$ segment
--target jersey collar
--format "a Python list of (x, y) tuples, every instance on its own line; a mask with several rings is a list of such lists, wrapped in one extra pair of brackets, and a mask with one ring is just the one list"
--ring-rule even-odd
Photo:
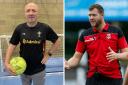
[(26, 24), (28, 23), (25, 23), (25, 27), (31, 29), (35, 29), (36, 28), (37, 29), (39, 25), (39, 22), (37, 22), (37, 23), (34, 27), (30, 27)]

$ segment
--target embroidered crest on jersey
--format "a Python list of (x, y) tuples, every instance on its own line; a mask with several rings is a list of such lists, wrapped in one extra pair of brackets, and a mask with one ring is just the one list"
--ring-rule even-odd
[(22, 35), (26, 35), (26, 33), (22, 33)]
[(107, 39), (111, 39), (111, 34), (107, 34), (106, 37)]
[(39, 38), (40, 36), (41, 38), (41, 34), (42, 34), (39, 30), (37, 33)]

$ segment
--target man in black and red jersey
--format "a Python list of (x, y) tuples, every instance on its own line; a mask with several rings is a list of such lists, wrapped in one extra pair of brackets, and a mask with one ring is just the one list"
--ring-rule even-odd
[[(86, 85), (122, 85), (122, 77), (120, 69), (119, 60), (128, 60), (128, 56), (127, 58), (128, 52), (127, 54), (128, 48), (127, 43), (124, 36), (122, 31), (120, 29), (113, 26), (112, 26), (104, 21), (104, 10), (102, 6), (98, 4), (93, 4), (89, 9), (89, 14), (88, 12), (89, 18), (89, 20), (92, 27), (85, 31), (81, 33), (77, 43), (76, 50), (72, 58), (71, 58), (67, 61), (65, 61), (65, 68), (68, 69), (69, 69), (78, 65), (84, 52), (87, 51), (88, 55), (88, 69), (87, 76)], [(120, 52), (120, 53), (117, 52), (121, 51)]]
[[(26, 5), (25, 6), (25, 16), (27, 21), (24, 23), (18, 25), (14, 31), (12, 36), (10, 40), (10, 44), (7, 50), (5, 58), (5, 64), (6, 68), (11, 74), (15, 75), (15, 71), (14, 71), (9, 63), (11, 57), (13, 52), (18, 44), (20, 43), (20, 56), (24, 58), (27, 64), (27, 67), (24, 73), (21, 75), (22, 85), (32, 85), (32, 81), (33, 81), (33, 85), (44, 85), (45, 77), (45, 63), (47, 62), (48, 58), (48, 56), (51, 56), (54, 51), (58, 48), (59, 44), (59, 39), (57, 35), (50, 26), (44, 23), (39, 22), (37, 21), (38, 15), (38, 11), (39, 9), (36, 3), (31, 2)], [(50, 49), (49, 49), (47, 53), (45, 49), (46, 41), (47, 39), (53, 43)]]

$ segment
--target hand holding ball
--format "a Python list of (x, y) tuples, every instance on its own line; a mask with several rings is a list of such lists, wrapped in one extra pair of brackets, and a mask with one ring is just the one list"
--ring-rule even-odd
[(12, 69), (14, 69), (16, 73), (16, 75), (19, 75), (23, 73), (26, 69), (27, 65), (25, 60), (21, 57), (14, 57), (10, 60), (10, 64), (12, 67)]

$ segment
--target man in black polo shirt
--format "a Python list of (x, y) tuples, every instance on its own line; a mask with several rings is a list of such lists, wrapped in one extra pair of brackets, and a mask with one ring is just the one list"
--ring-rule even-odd
[[(72, 58), (71, 58), (67, 61), (65, 61), (65, 68), (68, 69), (69, 69), (78, 65), (84, 52), (87, 51), (88, 55), (88, 69), (87, 76), (86, 85), (122, 85), (122, 77), (120, 69), (119, 60), (128, 60), (128, 56), (127, 58), (128, 52), (127, 43), (124, 36), (122, 31), (119, 29), (115, 27), (110, 25), (104, 21), (104, 10), (102, 6), (98, 4), (93, 4), (89, 9), (89, 20), (92, 27), (85, 31), (81, 33), (77, 43), (76, 50)], [(117, 53), (120, 49), (121, 53)]]
[[(5, 64), (6, 68), (11, 74), (15, 75), (15, 72), (11, 67), (9, 63), (11, 56), (17, 45), (20, 43), (20, 56), (24, 58), (26, 60), (27, 66), (27, 67), (24, 73), (21, 75), (22, 85), (31, 85), (31, 84), (33, 80), (33, 85), (44, 85), (44, 83), (45, 77), (44, 79), (45, 73), (45, 63), (47, 62), (48, 58), (48, 56), (51, 56), (54, 51), (58, 48), (59, 42), (58, 42), (59, 40), (57, 34), (53, 31), (51, 27), (46, 24), (42, 23), (37, 21), (38, 10), (38, 6), (34, 3), (30, 2), (32, 3), (28, 3), (25, 7), (25, 16), (27, 20), (27, 22), (25, 23), (23, 23), (17, 26), (10, 40), (10, 44), (7, 50), (5, 58)], [(48, 40), (52, 42), (53, 43), (51, 47), (47, 53), (45, 50), (46, 40)]]

